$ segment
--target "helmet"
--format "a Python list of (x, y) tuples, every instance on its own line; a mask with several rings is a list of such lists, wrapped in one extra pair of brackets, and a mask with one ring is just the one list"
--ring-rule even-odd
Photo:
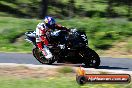
[(55, 25), (56, 22), (55, 22), (54, 18), (50, 17), (51, 16), (46, 16), (44, 20), (44, 22), (48, 28), (53, 29), (54, 29)]

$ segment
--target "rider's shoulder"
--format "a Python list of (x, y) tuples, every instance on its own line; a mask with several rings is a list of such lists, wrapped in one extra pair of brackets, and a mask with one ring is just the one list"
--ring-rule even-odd
[(37, 26), (37, 28), (46, 28), (46, 25), (43, 23), (39, 23)]

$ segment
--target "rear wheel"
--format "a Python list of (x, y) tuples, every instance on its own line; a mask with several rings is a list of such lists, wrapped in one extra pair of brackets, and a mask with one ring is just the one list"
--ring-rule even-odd
[(100, 64), (100, 58), (98, 54), (93, 50), (89, 48), (86, 49), (84, 55), (85, 53), (84, 57), (85, 55), (84, 60), (85, 67), (96, 68), (98, 68)]
[(49, 65), (55, 62), (53, 59), (54, 58), (52, 58), (48, 60), (47, 60), (39, 49), (35, 47), (34, 49), (33, 47), (32, 53), (35, 58), (41, 63), (44, 64), (49, 64)]

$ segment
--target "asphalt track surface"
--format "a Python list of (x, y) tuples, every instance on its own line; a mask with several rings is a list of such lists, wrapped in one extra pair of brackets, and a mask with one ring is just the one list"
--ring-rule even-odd
[[(105, 57), (101, 57), (101, 63), (98, 69), (104, 69), (117, 70), (132, 71), (132, 59), (128, 58), (117, 58)], [(33, 56), (32, 54), (15, 53), (0, 53), (0, 63), (9, 63), (24, 64), (30, 64), (39, 65), (43, 65), (37, 61)], [(54, 63), (53, 66), (56, 66), (63, 65), (63, 64)], [(72, 66), (77, 66), (79, 65), (75, 65), (75, 64)]]

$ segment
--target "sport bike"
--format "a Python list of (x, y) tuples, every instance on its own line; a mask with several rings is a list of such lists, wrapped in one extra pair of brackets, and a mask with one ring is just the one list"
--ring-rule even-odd
[[(36, 33), (33, 31), (29, 31), (25, 33), (26, 37), (26, 40), (32, 43), (34, 46), (32, 50), (32, 53), (33, 55), (40, 63), (45, 64), (51, 64), (55, 62), (60, 63), (67, 63), (65, 62), (76, 64), (84, 64), (85, 67), (89, 67), (96, 68), (100, 65), (100, 58), (98, 54), (93, 50), (88, 47), (88, 40), (85, 31), (74, 29), (70, 29), (70, 32), (63, 30), (56, 31), (52, 33), (51, 32), (47, 32), (46, 37), (48, 39), (49, 45), (47, 46), (52, 54), (53, 56), (52, 58), (48, 59), (47, 60), (39, 49), (36, 44)], [(65, 43), (64, 42), (65, 47), (59, 46), (62, 42), (59, 41), (64, 41)], [(51, 34), (56, 33), (57, 36), (54, 36)]]

